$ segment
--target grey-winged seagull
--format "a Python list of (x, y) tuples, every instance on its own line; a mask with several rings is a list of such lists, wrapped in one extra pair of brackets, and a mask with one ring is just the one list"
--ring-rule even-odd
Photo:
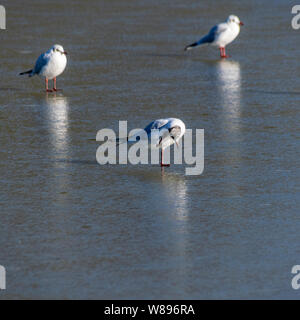
[[(61, 45), (56, 44), (46, 52), (40, 55), (35, 64), (34, 68), (28, 71), (20, 73), (20, 75), (28, 74), (30, 78), (35, 75), (39, 75), (40, 76), (45, 77), (46, 92), (50, 92), (57, 91), (56, 84), (56, 77), (60, 75), (65, 69), (67, 63), (67, 59), (66, 57), (67, 53)], [(48, 80), (53, 80), (53, 90), (48, 88)]]
[(189, 50), (199, 45), (204, 44), (209, 44), (214, 46), (218, 46), (220, 50), (220, 54), (221, 58), (227, 58), (225, 47), (230, 43), (237, 37), (240, 32), (240, 26), (244, 25), (236, 15), (230, 15), (225, 22), (218, 24), (211, 29), (208, 34), (200, 39), (200, 40), (185, 47), (185, 50)]
[[(150, 148), (161, 148), (161, 167), (170, 166), (170, 164), (163, 164), (163, 150), (175, 143), (178, 146), (179, 141), (185, 133), (186, 129), (185, 125), (182, 120), (175, 118), (166, 118), (164, 119), (159, 119), (152, 122), (147, 125), (144, 129), (150, 142)], [(136, 141), (139, 136), (139, 132), (131, 136), (124, 139), (117, 139), (118, 143), (122, 143), (126, 141), (132, 142)]]

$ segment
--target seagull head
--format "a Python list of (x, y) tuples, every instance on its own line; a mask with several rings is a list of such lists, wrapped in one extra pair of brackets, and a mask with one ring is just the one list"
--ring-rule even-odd
[(179, 141), (182, 137), (184, 135), (185, 131), (186, 130), (185, 125), (181, 120), (177, 119), (175, 119), (174, 124), (169, 129), (169, 133), (171, 137), (174, 141), (176, 144), (178, 148), (179, 145)]
[(242, 23), (238, 17), (234, 15), (230, 15), (227, 19), (227, 23), (234, 23), (240, 26), (243, 26), (244, 25), (243, 22)]
[(63, 55), (67, 55), (67, 53), (61, 45), (55, 44), (51, 49), (53, 53), (57, 53)]

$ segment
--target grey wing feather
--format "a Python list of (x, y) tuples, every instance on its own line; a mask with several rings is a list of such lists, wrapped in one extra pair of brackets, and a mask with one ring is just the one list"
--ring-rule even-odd
[[(144, 132), (145, 131), (149, 137), (152, 129), (161, 129), (169, 123), (168, 119), (160, 119), (158, 120), (153, 121), (144, 128), (144, 131), (142, 129), (141, 133)], [(139, 135), (139, 133), (137, 133), (132, 136), (125, 138), (121, 139), (117, 138), (117, 144), (125, 143), (126, 141), (130, 142), (135, 140)]]
[(44, 66), (48, 63), (48, 61), (47, 57), (45, 53), (44, 53), (40, 55), (36, 62), (33, 72), (35, 74), (39, 74)]
[(217, 36), (221, 33), (226, 30), (226, 25), (222, 24), (217, 24), (219, 25), (216, 25), (212, 28), (211, 29), (208, 34), (199, 40), (198, 44), (210, 43), (214, 42)]
[(206, 37), (207, 37), (209, 41), (207, 42), (213, 42), (219, 34), (223, 32), (227, 29), (227, 25), (223, 23), (219, 24), (213, 27), (210, 31)]
[(191, 44), (185, 47), (185, 51), (202, 44), (210, 43), (214, 42), (216, 38), (221, 32), (225, 31), (226, 27), (225, 24), (218, 24), (211, 29), (207, 35), (203, 37), (198, 41)]
[(214, 41), (216, 37), (216, 36), (218, 33), (218, 27), (217, 25), (213, 27), (206, 36), (201, 39), (203, 43), (210, 43)]
[(161, 128), (168, 123), (168, 120), (166, 119), (158, 119), (160, 120), (156, 120), (152, 122), (144, 129), (147, 133), (148, 134), (150, 134), (152, 129), (159, 129)]

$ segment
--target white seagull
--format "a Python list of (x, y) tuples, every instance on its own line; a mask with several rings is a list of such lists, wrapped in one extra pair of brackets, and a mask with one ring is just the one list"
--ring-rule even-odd
[[(167, 118), (163, 119), (159, 119), (154, 121), (147, 125), (144, 129), (147, 135), (148, 141), (150, 141), (150, 148), (161, 148), (161, 167), (170, 166), (170, 164), (163, 164), (163, 150), (175, 143), (178, 146), (179, 141), (185, 133), (186, 129), (185, 125), (182, 120), (175, 118)], [(124, 141), (133, 142), (139, 140), (140, 136), (138, 132), (135, 135), (125, 138), (125, 141), (122, 139), (117, 139), (117, 142), (119, 143), (126, 142)]]
[(231, 15), (227, 18), (226, 22), (218, 24), (212, 28), (206, 36), (202, 37), (199, 41), (185, 47), (185, 50), (189, 50), (199, 45), (204, 44), (210, 44), (214, 46), (219, 46), (221, 58), (229, 58), (226, 54), (225, 47), (230, 43), (237, 37), (240, 32), (240, 26), (244, 25), (237, 16)]
[[(28, 71), (20, 73), (20, 75), (28, 74), (30, 78), (35, 75), (41, 76), (45, 78), (46, 93), (47, 92), (59, 91), (56, 87), (56, 77), (60, 75), (64, 70), (66, 66), (67, 62), (67, 58), (66, 57), (67, 53), (61, 45), (56, 44), (46, 52), (40, 55), (36, 62), (34, 68)], [(48, 80), (53, 80), (53, 90), (48, 89)]]

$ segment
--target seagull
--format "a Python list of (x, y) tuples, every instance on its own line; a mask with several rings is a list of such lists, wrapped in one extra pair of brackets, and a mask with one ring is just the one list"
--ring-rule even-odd
[(199, 41), (185, 47), (185, 51), (202, 44), (208, 43), (214, 46), (219, 46), (221, 58), (229, 58), (226, 54), (225, 47), (235, 39), (238, 35), (240, 31), (240, 26), (244, 25), (236, 15), (230, 15), (225, 22), (218, 24), (212, 28), (206, 36), (202, 37)]
[[(163, 164), (163, 150), (175, 143), (178, 147), (179, 141), (185, 133), (186, 129), (185, 125), (182, 120), (175, 118), (166, 118), (164, 119), (160, 119), (153, 121), (147, 125), (144, 129), (147, 135), (148, 141), (150, 140), (150, 148), (161, 148), (161, 161), (160, 163), (161, 167), (170, 166), (170, 164)], [(116, 139), (119, 144), (126, 141), (131, 142), (139, 141), (141, 133), (138, 132), (132, 136), (128, 137), (124, 139)]]
[[(40, 55), (35, 64), (34, 68), (28, 71), (20, 73), (20, 75), (28, 74), (30, 78), (31, 76), (37, 75), (45, 77), (46, 92), (59, 91), (56, 87), (56, 77), (60, 75), (64, 70), (66, 66), (67, 62), (67, 58), (66, 57), (67, 53), (61, 45), (56, 44), (46, 52)], [(53, 90), (48, 88), (48, 79), (53, 80)]]

